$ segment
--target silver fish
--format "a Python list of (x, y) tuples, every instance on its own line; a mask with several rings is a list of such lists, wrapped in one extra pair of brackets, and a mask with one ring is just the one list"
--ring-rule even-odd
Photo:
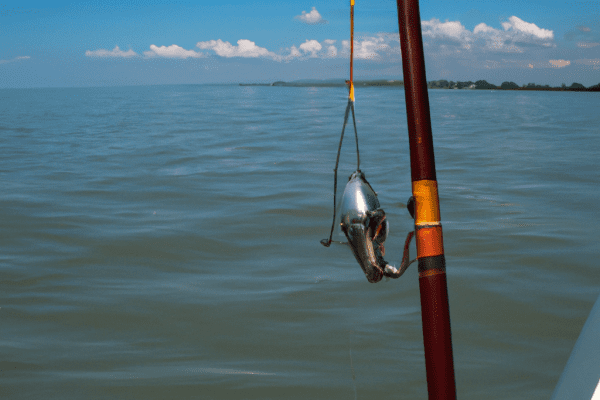
[(384, 243), (388, 234), (389, 226), (376, 194), (361, 171), (357, 170), (350, 177), (344, 191), (341, 207), (341, 226), (356, 259), (363, 270), (369, 282), (375, 283), (383, 278), (385, 269), (388, 264), (383, 258), (385, 252)]
[(400, 277), (414, 260), (409, 262), (408, 246), (414, 233), (409, 233), (405, 245), (405, 252), (399, 270), (390, 265), (384, 260), (385, 250), (384, 243), (389, 233), (389, 225), (384, 211), (381, 207), (375, 192), (367, 180), (363, 172), (357, 170), (351, 175), (344, 191), (341, 207), (341, 226), (356, 259), (363, 270), (369, 282), (374, 283), (379, 282), (383, 277), (396, 278)]

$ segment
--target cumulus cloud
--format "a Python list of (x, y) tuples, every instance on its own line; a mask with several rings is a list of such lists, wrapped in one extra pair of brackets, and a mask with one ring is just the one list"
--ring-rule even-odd
[(503, 29), (496, 29), (483, 23), (478, 24), (471, 32), (458, 21), (448, 21), (442, 22), (435, 18), (428, 21), (422, 21), (422, 34), (428, 46), (449, 52), (462, 52), (472, 50), (479, 50), (495, 52), (523, 53), (523, 47), (555, 47), (553, 31), (541, 28), (534, 24), (522, 20), (516, 16), (512, 16), (506, 21), (501, 24)]
[(580, 31), (585, 32), (589, 32), (592, 30), (588, 27), (584, 26), (579, 26), (577, 27)]
[(344, 55), (349, 54), (350, 50), (350, 41), (348, 40), (342, 40), (341, 45), (342, 43), (342, 52)]
[[(476, 26), (475, 27), (473, 33), (476, 34), (480, 33), (487, 34), (497, 34), (500, 32), (499, 31), (493, 28), (488, 26), (484, 23), (481, 23)], [(466, 35), (466, 29), (461, 25), (462, 30), (464, 30)]]
[(338, 56), (338, 51), (336, 47), (331, 45), (337, 41), (328, 39), (320, 43), (316, 40), (307, 40), (298, 46), (292, 45), (291, 48), (286, 48), (285, 51), (290, 53), (286, 55), (278, 55), (272, 58), (276, 61), (283, 61), (288, 62), (295, 58), (303, 59), (310, 58), (334, 58)]
[(110, 58), (127, 58), (134, 57), (139, 55), (130, 49), (127, 51), (122, 51), (119, 46), (115, 46), (114, 50), (99, 49), (94, 51), (86, 50), (85, 55), (89, 57)]
[[(434, 39), (448, 39), (460, 42), (469, 41), (471, 33), (458, 21), (452, 21), (440, 22), (439, 19), (434, 18), (429, 21), (422, 21), (422, 32), (423, 36)], [(481, 27), (486, 24), (481, 24), (476, 27), (476, 31), (485, 31), (486, 27)]]
[(285, 55), (277, 55), (273, 56), (273, 60), (281, 62), (282, 61), (288, 62), (293, 59), (296, 58), (301, 58), (303, 55), (298, 49), (296, 46), (292, 45), (291, 48), (286, 48), (285, 51), (289, 51), (289, 54)]
[(508, 22), (503, 22), (502, 25), (505, 31), (513, 31), (518, 32), (543, 40), (551, 40), (554, 38), (553, 31), (537, 27), (535, 24), (526, 22), (515, 16), (511, 16)]
[(327, 39), (321, 43), (316, 40), (307, 40), (303, 43), (299, 45), (293, 45), (282, 50), (277, 54), (268, 50), (268, 49), (257, 46), (256, 43), (246, 39), (239, 40), (236, 47), (228, 42), (217, 39), (208, 41), (198, 42), (197, 47), (201, 49), (210, 50), (214, 51), (218, 56), (228, 58), (235, 57), (258, 58), (268, 58), (280, 62), (288, 62), (293, 59), (320, 58), (332, 58), (338, 56), (338, 49), (333, 44), (337, 40)]
[(187, 50), (179, 46), (174, 44), (170, 46), (161, 46), (159, 47), (153, 44), (152, 44), (149, 51), (144, 52), (144, 56), (152, 58), (154, 57), (169, 58), (176, 58), (180, 59), (193, 58), (199, 58), (205, 56), (202, 53), (191, 50)]
[[(349, 56), (350, 48), (350, 43), (346, 40), (341, 41), (341, 49), (333, 44), (337, 42), (336, 40), (326, 39), (321, 42), (308, 39), (297, 47), (293, 46), (284, 52), (290, 51), (288, 55), (277, 55), (272, 58), (277, 61), (288, 61), (294, 58), (321, 58), (323, 59), (341, 57), (345, 58)], [(395, 52), (399, 54), (400, 50), (394, 51), (389, 44), (391, 42), (398, 44), (399, 41), (396, 34), (379, 33), (375, 36), (367, 36), (356, 39), (354, 43), (354, 59), (377, 60), (381, 59), (382, 53), (390, 54)]]
[[(355, 59), (372, 60), (377, 61), (381, 60), (384, 55), (386, 60), (391, 60), (400, 55), (400, 51), (399, 38), (397, 33), (378, 33), (374, 36), (365, 36), (355, 37), (354, 44), (354, 55)], [(338, 53), (338, 56), (343, 57), (348, 57), (350, 53), (350, 41), (346, 40), (341, 40), (341, 49)]]
[(366, 37), (361, 40), (356, 40), (355, 43), (354, 54), (356, 59), (369, 59), (374, 60), (380, 58), (379, 52), (384, 52), (390, 49), (390, 46), (387, 44), (388, 38), (381, 34), (376, 37)]
[(572, 63), (568, 60), (564, 60), (560, 59), (558, 60), (549, 60), (549, 62), (553, 67), (558, 68), (562, 68), (567, 66), (571, 64)]
[(212, 40), (197, 43), (197, 47), (201, 49), (207, 49), (212, 50), (219, 56), (229, 58), (234, 57), (255, 58), (264, 57), (277, 58), (278, 56), (274, 53), (269, 51), (265, 48), (257, 46), (256, 43), (246, 39), (241, 39), (237, 41), (237, 46), (232, 45), (230, 42), (225, 42), (220, 39), (216, 40)]
[(301, 50), (306, 53), (310, 53), (311, 57), (317, 57), (316, 53), (320, 51), (322, 48), (322, 46), (318, 41), (314, 40), (305, 40), (307, 41), (299, 46), (300, 50)]
[(306, 11), (302, 11), (302, 14), (295, 17), (295, 19), (299, 20), (304, 23), (313, 25), (314, 24), (325, 24), (329, 22), (325, 20), (324, 20), (320, 14), (316, 9), (316, 7), (312, 7), (312, 9), (308, 14)]
[(300, 57), (302, 55), (298, 49), (294, 46), (292, 46), (290, 50), (290, 56), (295, 57)]

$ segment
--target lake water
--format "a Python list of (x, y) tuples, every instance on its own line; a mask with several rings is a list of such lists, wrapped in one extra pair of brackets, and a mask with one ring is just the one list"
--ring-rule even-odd
[[(4, 398), (53, 399), (123, 398), (134, 399), (423, 399), (427, 396), (416, 263), (399, 279), (370, 285), (346, 245), (322, 246), (319, 241), (328, 236), (331, 225), (333, 170), (347, 96), (345, 88), (240, 87), (215, 85), (101, 88), (0, 90), (0, 396)], [(432, 90), (430, 99), (447, 269), (457, 388), (459, 399), (548, 399), (600, 289), (598, 232), (600, 187), (600, 98), (597, 93)], [(408, 141), (403, 90), (396, 88), (356, 88), (356, 110), (363, 171), (376, 191), (391, 224), (385, 258), (397, 265), (412, 222), (404, 205), (411, 194)], [(353, 134), (349, 134), (342, 149), (338, 194), (355, 166)], [(338, 230), (333, 239), (345, 239)]]

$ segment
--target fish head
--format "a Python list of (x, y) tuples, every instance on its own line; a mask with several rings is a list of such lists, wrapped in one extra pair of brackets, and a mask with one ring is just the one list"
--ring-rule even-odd
[(343, 194), (341, 210), (341, 226), (355, 257), (369, 281), (373, 283), (380, 281), (383, 277), (387, 262), (382, 258), (385, 254), (384, 243), (388, 236), (389, 228), (385, 213), (381, 207), (376, 194), (361, 171), (357, 170), (350, 177)]

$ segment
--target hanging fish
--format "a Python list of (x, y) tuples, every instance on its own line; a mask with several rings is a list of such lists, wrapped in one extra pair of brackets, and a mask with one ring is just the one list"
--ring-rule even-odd
[(370, 283), (378, 282), (383, 278), (385, 269), (388, 264), (384, 259), (385, 252), (384, 243), (387, 238), (389, 227), (384, 211), (381, 207), (376, 194), (367, 180), (363, 172), (357, 170), (350, 177), (343, 194), (341, 206), (341, 228), (347, 238), (353, 253)]
[(341, 206), (341, 227), (346, 237), (354, 255), (370, 283), (376, 283), (384, 277), (397, 278), (403, 274), (410, 264), (408, 260), (408, 244), (413, 237), (410, 233), (405, 248), (405, 252), (400, 270), (388, 264), (383, 257), (385, 256), (385, 249), (384, 245), (389, 232), (389, 225), (384, 211), (381, 207), (375, 192), (367, 180), (363, 172), (357, 170), (350, 177), (343, 194)]

